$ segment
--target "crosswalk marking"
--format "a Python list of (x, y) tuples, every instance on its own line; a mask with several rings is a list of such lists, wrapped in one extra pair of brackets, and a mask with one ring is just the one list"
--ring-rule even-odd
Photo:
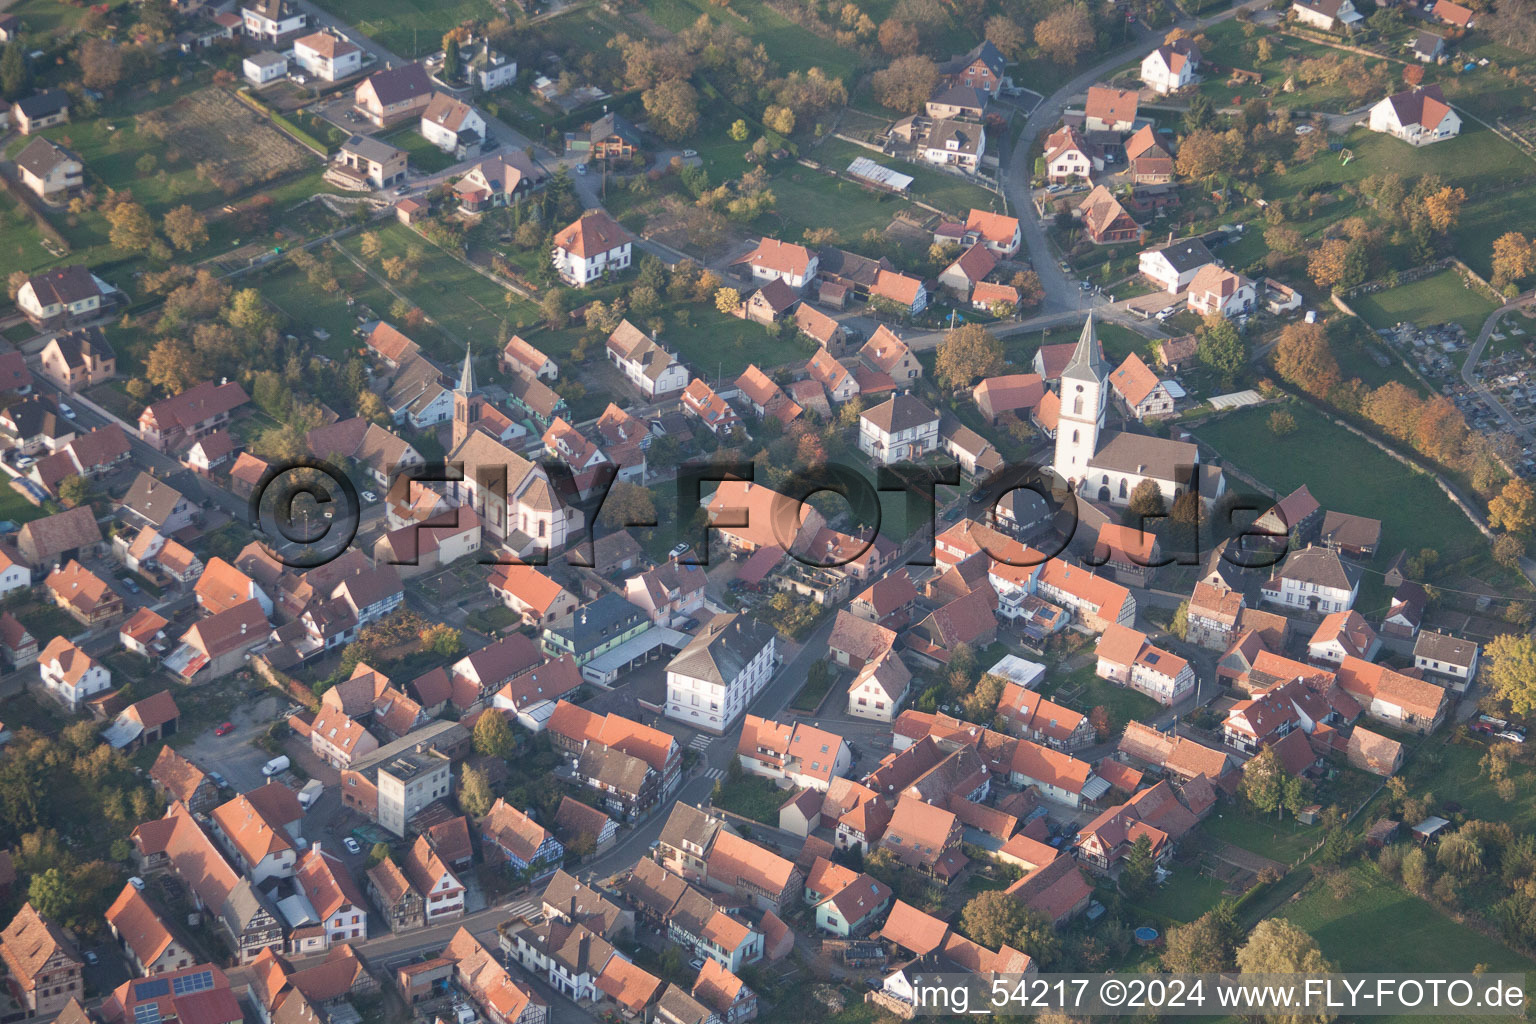
[(716, 780), (724, 778), (726, 774), (725, 770), (717, 768), (711, 768), (705, 772), (705, 777), (711, 780)]
[(505, 909), (509, 913), (516, 918), (524, 918), (532, 916), (538, 909), (538, 905), (534, 900), (526, 899), (508, 905)]
[(689, 742), (689, 746), (693, 749), (701, 752), (707, 750), (713, 739), (714, 738), (703, 734), (696, 734)]

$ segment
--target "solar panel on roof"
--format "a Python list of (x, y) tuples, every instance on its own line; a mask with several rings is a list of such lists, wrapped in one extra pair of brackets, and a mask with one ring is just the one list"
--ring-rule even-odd
[(174, 992), (178, 996), (212, 989), (214, 985), (211, 971), (206, 970), (178, 977), (172, 980)]
[(136, 1005), (134, 1013), (135, 1024), (157, 1024), (161, 1019), (158, 1004), (151, 1002)]
[(169, 983), (164, 979), (155, 979), (139, 983), (134, 986), (134, 997), (136, 1001), (159, 998), (169, 994)]

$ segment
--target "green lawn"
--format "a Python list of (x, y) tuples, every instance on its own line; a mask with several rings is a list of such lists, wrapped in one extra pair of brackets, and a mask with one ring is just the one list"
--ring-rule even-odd
[(43, 269), (58, 259), (44, 247), (42, 237), (29, 211), (6, 192), (0, 189), (0, 277), (6, 277), (18, 270), (33, 272)]
[(713, 21), (722, 22), (763, 45), (770, 56), (784, 72), (818, 67), (830, 76), (841, 78), (851, 87), (853, 72), (863, 63), (856, 50), (839, 46), (835, 41), (823, 38), (792, 22), (761, 0), (735, 0), (727, 6), (713, 4), (703, 0), (651, 0), (645, 6), (646, 14), (667, 29), (678, 31), (690, 26), (704, 13)]
[[(1373, 175), (1396, 173), (1407, 179), (1435, 173), (1448, 184), (1461, 187), (1468, 193), (1458, 226), (1450, 233), (1454, 250), (1478, 273), (1489, 277), (1492, 241), (1506, 231), (1536, 232), (1536, 163), (1474, 120), (1466, 119), (1458, 137), (1418, 148), (1386, 135), (1358, 128), (1342, 140), (1355, 156), (1346, 167), (1336, 153), (1324, 152), (1305, 165), (1291, 166), (1284, 175), (1266, 174), (1258, 182), (1266, 200), (1290, 198), (1315, 189), (1326, 190)], [(1326, 209), (1315, 222), (1292, 225), (1307, 234), (1339, 218)]]
[(733, 379), (753, 363), (766, 371), (791, 363), (802, 363), (815, 353), (813, 345), (796, 335), (784, 340), (761, 325), (723, 313), (706, 304), (688, 306), (690, 323), (686, 326), (678, 326), (675, 316), (669, 319), (669, 326), (662, 331), (660, 341), (677, 354), (697, 375)]
[(1338, 970), (1360, 972), (1469, 972), (1482, 963), (1492, 971), (1529, 971), (1532, 963), (1493, 939), (1460, 924), (1431, 905), (1383, 878), (1373, 865), (1358, 865), (1345, 873), (1345, 880), (1337, 890), (1325, 879), (1314, 880), (1297, 901), (1288, 905), (1282, 915), (1312, 935)]
[(387, 142), (407, 151), (409, 163), (420, 172), (430, 174), (436, 173), (445, 169), (457, 162), (451, 154), (444, 152), (419, 132), (414, 125), (408, 125), (402, 129), (384, 137)]
[(1228, 803), (1201, 825), (1205, 835), (1288, 865), (1311, 847), (1322, 835), (1320, 827), (1300, 824), (1291, 814), (1279, 819), (1272, 816), (1252, 814), (1246, 807)]
[(322, 0), (318, 6), (353, 26), (393, 52), (410, 59), (438, 51), (445, 32), (471, 20), (487, 21), (498, 13), (489, 0)]
[(797, 165), (774, 179), (771, 187), (776, 199), (776, 209), (757, 218), (752, 225), (758, 232), (790, 241), (799, 241), (806, 229), (830, 227), (838, 231), (845, 243), (853, 244), (868, 229), (884, 230), (896, 214), (908, 205), (893, 195), (875, 192), (851, 182)]
[(1148, 721), (1161, 710), (1161, 705), (1148, 696), (1098, 677), (1094, 674), (1095, 664), (1091, 662), (1068, 675), (1046, 683), (1041, 690), (1047, 696), (1060, 697), (1076, 710), (1086, 714), (1094, 708), (1102, 705), (1108, 710), (1110, 719), (1110, 736), (1117, 736), (1129, 721)]
[(1483, 323), (1496, 307), (1493, 302), (1464, 284), (1460, 273), (1451, 268), (1415, 282), (1385, 291), (1360, 296), (1350, 301), (1352, 307), (1374, 328), (1389, 328), (1402, 321), (1409, 321), (1421, 326), (1449, 322), (1460, 323), (1474, 339)]
[(995, 194), (961, 177), (920, 165), (887, 158), (841, 139), (829, 138), (815, 148), (812, 157), (829, 168), (842, 172), (854, 158), (865, 157), (915, 179), (909, 190), (911, 197), (927, 203), (963, 219), (972, 207), (987, 210), (1000, 209), (1001, 202)]
[(54, 0), (20, 0), (7, 8), (7, 13), (20, 16), (26, 35), (36, 38), (72, 29), (79, 23), (85, 12), (86, 5), (77, 5)]
[(1389, 553), (1430, 547), (1440, 551), (1448, 563), (1483, 550), (1483, 537), (1427, 476), (1414, 473), (1366, 441), (1332, 423), (1308, 405), (1292, 405), (1297, 431), (1280, 440), (1268, 429), (1269, 407), (1242, 409), (1211, 420), (1195, 429), (1199, 439), (1215, 448), (1225, 458), (1284, 495), (1304, 483), (1324, 507), (1382, 520), (1381, 551)]
[[(1270, 106), (1312, 111), (1342, 112), (1358, 106), (1363, 101), (1352, 98), (1345, 82), (1306, 84), (1297, 81), (1295, 91), (1287, 93), (1278, 88), (1287, 77), (1284, 65), (1291, 59), (1325, 58), (1336, 61), (1349, 55), (1323, 45), (1273, 32), (1266, 33), (1272, 49), (1271, 61), (1260, 63), (1254, 50), (1258, 36), (1250, 40), (1243, 33), (1244, 26), (1234, 20), (1209, 27), (1204, 33), (1211, 46), (1206, 54), (1221, 65), (1259, 71), (1271, 93), (1267, 100)], [(1200, 88), (1218, 106), (1225, 106), (1259, 97), (1262, 86), (1244, 85), (1234, 88), (1227, 86), (1225, 76), (1212, 74)], [(1371, 70), (1395, 67), (1382, 59), (1370, 59), (1366, 64)]]
[[(394, 287), (422, 309), (428, 317), (464, 342), (488, 347), (493, 345), (503, 321), (533, 323), (538, 317), (537, 310), (529, 303), (479, 274), (467, 265), (402, 224), (391, 222), (375, 230), (382, 244), (380, 260), (406, 255), (413, 247), (423, 253), (418, 277), (410, 283), (392, 282)], [(354, 235), (341, 243), (355, 255), (360, 254), (361, 235)], [(383, 275), (376, 262), (369, 269)]]
[(0, 487), (0, 520), (11, 520), (21, 523), (40, 518), (48, 514), (46, 510), (33, 505), (18, 492), (8, 485)]
[(1225, 895), (1227, 884), (1221, 880), (1200, 873), (1195, 864), (1176, 863), (1171, 868), (1172, 876), (1166, 884), (1155, 888), (1148, 896), (1133, 903), (1134, 909), (1145, 911), (1163, 918), (1182, 923), (1194, 920), (1217, 905)]
[(758, 776), (746, 775), (734, 782), (721, 780), (712, 799), (716, 806), (777, 828), (779, 807), (792, 795), (790, 790), (781, 790), (770, 781)]

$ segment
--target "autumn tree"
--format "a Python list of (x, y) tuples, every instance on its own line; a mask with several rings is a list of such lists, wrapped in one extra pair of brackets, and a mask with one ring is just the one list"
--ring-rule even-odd
[[(1235, 964), (1242, 974), (1303, 974), (1316, 975), (1330, 973), (1334, 968), (1324, 957), (1312, 937), (1285, 918), (1273, 917), (1262, 921), (1253, 929), (1245, 943), (1236, 951)], [(1336, 1018), (1332, 1012), (1315, 1008), (1295, 1013), (1266, 1013), (1263, 1019), (1276, 1024), (1323, 1024)]]
[(996, 374), (1002, 366), (1004, 354), (1001, 342), (982, 326), (975, 324), (966, 324), (947, 334), (938, 347), (935, 366), (936, 377), (943, 386), (956, 391), (970, 387), (979, 380)]
[(1189, 133), (1180, 145), (1174, 168), (1180, 176), (1195, 181), (1210, 181), (1223, 174), (1230, 173), (1238, 166), (1242, 156), (1243, 146), (1240, 134), (1233, 130), (1221, 132), (1210, 129), (1200, 129)]
[(1273, 355), (1275, 370), (1281, 377), (1302, 390), (1317, 397), (1323, 397), (1340, 379), (1339, 365), (1330, 348), (1323, 325), (1300, 322), (1287, 325), (1278, 338)]
[(131, 200), (119, 201), (107, 211), (106, 217), (110, 226), (109, 240), (113, 247), (128, 253), (142, 253), (148, 251), (155, 239), (153, 225), (149, 215), (143, 206)]
[(1536, 491), (1524, 478), (1514, 477), (1507, 482), (1498, 496), (1489, 502), (1489, 521), (1491, 525), (1517, 535), (1528, 535), (1536, 525)]
[(668, 141), (679, 141), (696, 133), (699, 122), (698, 95), (692, 85), (681, 79), (672, 79), (658, 84), (642, 93), (642, 103), (656, 133)]
[(458, 32), (454, 30), (444, 35), (442, 39), (442, 47), (444, 55), (442, 66), (442, 76), (445, 81), (450, 82), (458, 81), (461, 71), (461, 62), (459, 54), (459, 43)]
[(960, 915), (960, 929), (965, 936), (980, 945), (993, 950), (1011, 942), (1027, 918), (1028, 909), (1023, 902), (1000, 890), (991, 890), (980, 893), (965, 903)]
[(1018, 310), (1031, 310), (1039, 306), (1044, 301), (1044, 289), (1037, 272), (1031, 269), (1016, 272), (1009, 282), (1019, 293)]
[(1029, 34), (1016, 18), (1006, 14), (996, 14), (986, 20), (983, 36), (1009, 58), (1016, 60), (1022, 56), (1031, 44)]
[(614, 484), (603, 503), (599, 515), (599, 521), (603, 526), (613, 529), (654, 524), (657, 520), (654, 502), (650, 490), (637, 484), (621, 481)]
[(787, 107), (774, 105), (767, 108), (764, 113), (763, 122), (767, 128), (782, 135), (787, 136), (793, 133), (796, 121), (794, 112)]
[(1297, 424), (1294, 414), (1288, 409), (1277, 409), (1272, 411), (1267, 420), (1270, 431), (1277, 437), (1284, 437), (1295, 432)]
[(1464, 188), (1445, 186), (1423, 197), (1423, 209), (1429, 223), (1436, 232), (1443, 234), (1450, 232), (1458, 224), (1462, 207), (1467, 197)]
[(1177, 973), (1212, 973), (1230, 970), (1233, 965), (1236, 938), (1238, 931), (1229, 906), (1224, 903), (1189, 923), (1170, 928), (1164, 938), (1164, 947), (1160, 957), (1164, 970)]
[(922, 55), (911, 55), (896, 59), (890, 65), (872, 75), (871, 84), (875, 99), (888, 109), (908, 113), (920, 112), (931, 95), (938, 80), (938, 69), (934, 61)]
[(207, 377), (203, 368), (185, 342), (172, 338), (164, 338), (157, 342), (150, 350), (146, 360), (144, 377), (151, 383), (171, 395), (179, 394)]
[(742, 298), (739, 290), (731, 287), (720, 287), (715, 293), (715, 307), (720, 313), (733, 314), (742, 306)]
[(482, 756), (504, 758), (509, 757), (515, 749), (516, 741), (504, 716), (498, 709), (490, 708), (483, 712), (476, 721), (473, 730), (473, 742), (476, 753)]
[(479, 817), (488, 813), (494, 802), (495, 798), (483, 773), (466, 765), (461, 771), (459, 790), (459, 804), (463, 811), (473, 817)]
[(112, 89), (121, 81), (124, 71), (124, 56), (122, 46), (101, 37), (91, 37), (82, 44), (77, 54), (77, 60), (81, 69), (81, 83), (85, 88), (103, 91)]
[(1363, 282), (1369, 269), (1369, 259), (1362, 242), (1340, 238), (1328, 238), (1313, 249), (1308, 257), (1308, 276), (1322, 288), (1336, 290), (1348, 290)]
[(1502, 533), (1493, 541), (1492, 552), (1495, 561), (1509, 569), (1518, 570), (1521, 562), (1526, 553), (1526, 546), (1523, 540), (1516, 536), (1508, 533)]
[(1516, 715), (1527, 715), (1536, 710), (1536, 638), (1528, 634), (1505, 633), (1494, 638), (1487, 646), (1487, 674), (1494, 693), (1500, 699), (1508, 702)]
[(1073, 4), (1059, 9), (1037, 23), (1034, 29), (1035, 42), (1046, 56), (1057, 63), (1069, 65), (1075, 64), (1082, 55), (1093, 47), (1096, 39), (1092, 20), (1085, 6), (1081, 4)]
[(1161, 487), (1155, 480), (1145, 479), (1138, 483), (1129, 495), (1128, 508), (1133, 515), (1141, 519), (1159, 517), (1167, 511)]
[(914, 54), (920, 45), (920, 37), (916, 27), (889, 17), (879, 26), (877, 38), (882, 51), (891, 56), (902, 57)]
[(744, 119), (737, 119), (729, 126), (728, 133), (728, 137), (732, 140), (738, 142), (744, 142), (749, 136), (750, 132), (747, 124)]
[(961, 702), (972, 721), (989, 727), (996, 713), (1007, 682), (1003, 677), (988, 672), (976, 685), (971, 692), (964, 697)]
[(167, 212), (162, 225), (165, 235), (178, 250), (189, 251), (204, 245), (209, 240), (205, 218), (189, 205), (182, 205)]
[(66, 477), (59, 483), (58, 492), (60, 503), (71, 509), (90, 503), (94, 497), (95, 493), (90, 481), (82, 476), (73, 474)]
[(1494, 241), (1492, 249), (1492, 283), (1497, 287), (1520, 282), (1536, 273), (1536, 247), (1530, 239), (1518, 232), (1511, 231), (1503, 234)]
[(1169, 632), (1182, 641), (1186, 639), (1188, 630), (1188, 618), (1189, 602), (1186, 598), (1177, 607), (1170, 623)]

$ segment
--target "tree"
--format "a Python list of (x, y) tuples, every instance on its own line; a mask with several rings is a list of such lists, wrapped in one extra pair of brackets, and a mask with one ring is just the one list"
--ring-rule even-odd
[(81, 84), (86, 88), (96, 90), (110, 90), (122, 80), (124, 69), (124, 56), (122, 47), (112, 41), (98, 37), (91, 37), (84, 42), (77, 53), (77, 61), (81, 69)]
[(58, 489), (59, 500), (67, 508), (71, 509), (90, 503), (94, 497), (94, 490), (89, 480), (79, 475), (72, 474), (64, 478), (60, 483)]
[(1209, 129), (1201, 129), (1190, 132), (1184, 139), (1179, 149), (1176, 161), (1176, 170), (1180, 176), (1193, 180), (1208, 182), (1224, 173), (1230, 173), (1237, 165), (1238, 154), (1232, 134)]
[(977, 381), (996, 374), (1003, 364), (1004, 352), (1001, 342), (981, 325), (966, 324), (947, 334), (938, 347), (935, 366), (936, 377), (943, 386), (956, 391), (969, 388)]
[(376, 392), (364, 390), (358, 393), (356, 403), (356, 410), (358, 415), (366, 420), (383, 425), (392, 418), (385, 402)]
[(163, 338), (152, 347), (147, 357), (144, 376), (152, 384), (172, 395), (179, 394), (205, 378), (200, 362), (185, 343), (173, 338)]
[(1021, 901), (1001, 890), (989, 890), (981, 893), (967, 901), (961, 911), (960, 928), (965, 936), (980, 945), (994, 950), (1005, 944), (1010, 945), (1026, 919), (1028, 909)]
[(387, 843), (378, 842), (371, 847), (369, 855), (365, 863), (365, 870), (373, 868), (384, 861), (390, 859), (390, 848)]
[(995, 46), (1006, 56), (1015, 60), (1021, 57), (1031, 44), (1029, 35), (1017, 19), (1003, 14), (997, 14), (987, 19), (984, 29), (984, 38)]
[(1187, 598), (1178, 605), (1170, 623), (1169, 632), (1182, 641), (1186, 639), (1188, 630), (1188, 618), (1189, 602)]
[(209, 240), (205, 218), (189, 205), (183, 205), (167, 212), (164, 218), (162, 227), (167, 237), (176, 248), (183, 251), (189, 251), (204, 245)]
[(444, 58), (442, 66), (442, 78), (448, 82), (454, 82), (458, 80), (461, 72), (461, 63), (459, 53), (459, 45), (457, 30), (446, 33), (442, 39), (442, 46), (444, 53)]
[(1512, 231), (1501, 235), (1493, 242), (1492, 255), (1493, 284), (1498, 287), (1517, 282), (1536, 274), (1536, 246), (1521, 233)]
[(996, 714), (1007, 680), (1000, 676), (989, 673), (982, 677), (973, 690), (963, 698), (962, 703), (972, 722), (984, 725), (990, 725)]
[(1221, 904), (1216, 908), (1203, 914), (1194, 921), (1168, 930), (1161, 956), (1162, 965), (1166, 971), (1180, 973), (1212, 973), (1230, 970), (1233, 962), (1236, 928), (1229, 905)]
[[(1284, 918), (1268, 918), (1259, 923), (1236, 953), (1235, 960), (1238, 970), (1244, 974), (1322, 974), (1331, 972), (1334, 968), (1323, 956), (1312, 937)], [(1293, 1024), (1334, 1020), (1335, 1014), (1313, 1010), (1294, 1014), (1264, 1014), (1264, 1020)]]
[(1240, 790), (1242, 794), (1254, 808), (1263, 813), (1281, 810), (1284, 798), (1285, 770), (1271, 746), (1266, 746), (1244, 766)]
[(894, 57), (904, 57), (915, 53), (920, 46), (921, 38), (917, 29), (911, 25), (893, 18), (888, 18), (879, 25), (877, 39), (883, 52)]
[(464, 652), (464, 644), (461, 631), (445, 623), (433, 623), (422, 630), (419, 639), (424, 649), (444, 658), (456, 658)]
[(686, 80), (674, 79), (660, 83), (642, 93), (642, 103), (656, 133), (668, 141), (679, 141), (696, 133), (699, 121), (698, 98), (697, 92)]
[(1498, 563), (1508, 568), (1518, 570), (1521, 559), (1525, 556), (1526, 548), (1525, 544), (1520, 538), (1508, 533), (1503, 533), (1496, 538), (1492, 546), (1493, 556)]
[(725, 314), (733, 314), (741, 307), (742, 301), (739, 290), (728, 287), (720, 287), (715, 293), (715, 306), (718, 311)]
[(738, 142), (742, 142), (746, 140), (750, 134), (748, 126), (744, 119), (737, 119), (730, 126), (728, 130), (728, 135), (731, 140)]
[(1296, 431), (1297, 425), (1294, 414), (1289, 409), (1278, 409), (1272, 411), (1267, 421), (1271, 433), (1278, 437), (1284, 437)]
[(20, 37), (14, 37), (6, 45), (0, 57), (0, 93), (8, 100), (16, 100), (22, 98), (29, 91), (30, 81), (30, 72)]
[(1248, 360), (1246, 345), (1234, 324), (1217, 311), (1206, 316), (1200, 329), (1196, 353), (1201, 362), (1210, 367), (1220, 380), (1223, 387), (1231, 387), (1246, 367)]
[(1275, 370), (1285, 380), (1314, 396), (1324, 397), (1340, 378), (1339, 366), (1330, 348), (1323, 325), (1300, 322), (1288, 325), (1283, 329), (1277, 341), (1273, 354)]
[(1018, 305), (1020, 310), (1030, 310), (1039, 306), (1044, 301), (1044, 289), (1037, 273), (1033, 270), (1025, 270), (1014, 273), (1010, 283), (1019, 293), (1019, 301)]
[(1536, 525), (1536, 491), (1524, 478), (1514, 477), (1509, 480), (1498, 495), (1490, 501), (1488, 510), (1490, 525), (1516, 535), (1528, 535)]
[(50, 867), (41, 873), (32, 875), (28, 888), (28, 900), (36, 911), (45, 918), (61, 923), (72, 911), (75, 899), (72, 889), (59, 867)]
[(1089, 721), (1097, 738), (1101, 741), (1107, 739), (1112, 729), (1112, 722), (1108, 708), (1104, 705), (1096, 705), (1089, 713)]
[(277, 318), (266, 305), (259, 292), (252, 287), (233, 293), (224, 317), (230, 326), (254, 338), (277, 326)]
[(1308, 261), (1308, 274), (1320, 287), (1335, 290), (1348, 290), (1363, 282), (1369, 267), (1368, 256), (1362, 243), (1341, 238), (1328, 238), (1311, 251)]
[(1452, 231), (1459, 222), (1461, 209), (1467, 197), (1464, 188), (1445, 186), (1424, 197), (1423, 202), (1424, 212), (1435, 231), (1442, 234)]
[(1166, 508), (1161, 488), (1157, 482), (1147, 478), (1136, 485), (1129, 496), (1128, 509), (1134, 515), (1142, 519), (1159, 517), (1165, 514)]
[(617, 529), (633, 525), (642, 526), (656, 523), (656, 511), (651, 492), (645, 487), (629, 482), (617, 482), (612, 487), (603, 503), (599, 516), (599, 522), (605, 527)]
[(1069, 65), (1075, 64), (1081, 55), (1092, 48), (1095, 42), (1095, 33), (1092, 21), (1085, 7), (1081, 4), (1073, 4), (1059, 9), (1036, 24), (1034, 31), (1035, 42), (1044, 54), (1057, 63)]
[(498, 709), (490, 708), (481, 714), (474, 725), (473, 734), (474, 748), (479, 755), (488, 757), (507, 758), (516, 750), (516, 740), (503, 714)]
[(1144, 831), (1137, 838), (1125, 856), (1118, 884), (1121, 892), (1134, 899), (1144, 894), (1149, 886), (1157, 866), (1149, 836)]
[(561, 288), (552, 288), (544, 294), (540, 302), (540, 311), (548, 327), (552, 330), (557, 330), (565, 326), (568, 317), (567, 296), (566, 290)]
[(796, 121), (794, 112), (785, 106), (769, 106), (764, 113), (763, 122), (767, 128), (782, 135), (787, 136), (793, 133)]
[(128, 253), (142, 253), (148, 251), (154, 240), (153, 225), (148, 213), (140, 204), (129, 200), (118, 203), (105, 213), (110, 226), (109, 240), (113, 247)]
[(905, 113), (914, 113), (922, 110), (927, 100), (932, 94), (939, 75), (937, 65), (929, 58), (918, 54), (898, 58), (885, 68), (873, 74), (871, 84), (875, 99), (886, 108)]
[(483, 773), (471, 767), (465, 766), (461, 772), (459, 795), (460, 807), (469, 815), (479, 817), (489, 812), (495, 798)]
[(1443, 838), (1436, 849), (1435, 856), (1436, 864), (1460, 878), (1471, 880), (1480, 876), (1484, 868), (1484, 849), (1479, 841), (1464, 829)]
[(1494, 693), (1499, 699), (1509, 702), (1512, 712), (1518, 715), (1527, 715), (1536, 710), (1536, 636), (1508, 633), (1495, 637), (1486, 648), (1488, 664), (1487, 671)]

